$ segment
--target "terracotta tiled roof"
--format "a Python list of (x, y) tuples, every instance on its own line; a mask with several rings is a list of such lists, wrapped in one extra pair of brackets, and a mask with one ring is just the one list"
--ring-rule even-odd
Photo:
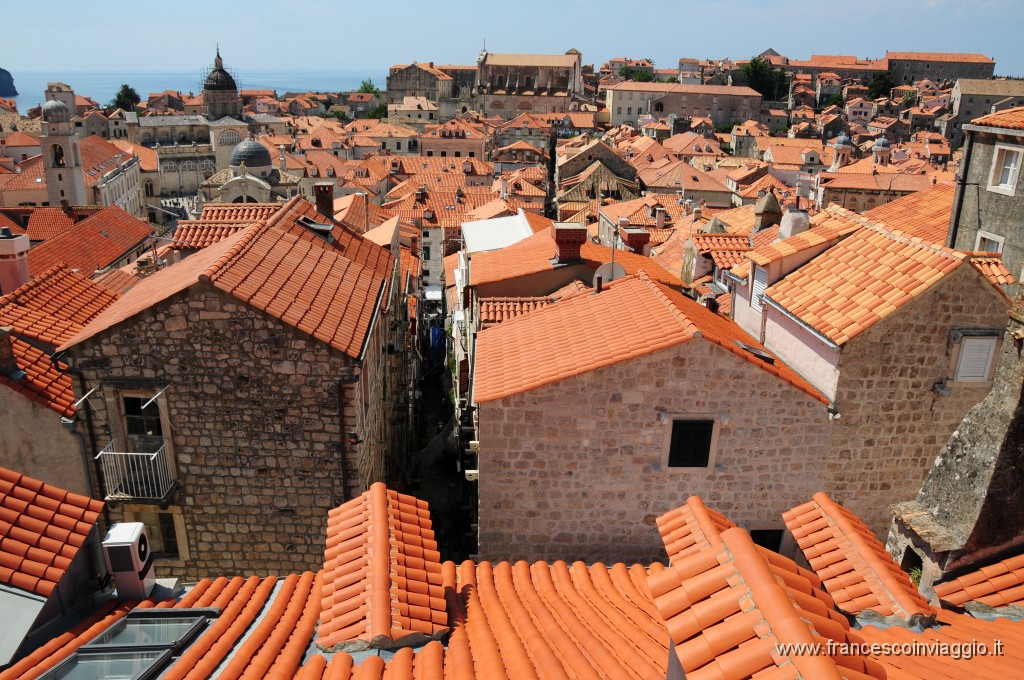
[(119, 295), (124, 293), (139, 282), (141, 278), (123, 269), (114, 269), (94, 279), (95, 282), (101, 285), (105, 288)]
[(334, 219), (358, 233), (362, 233), (380, 225), (394, 217), (391, 213), (377, 205), (370, 202), (366, 196), (359, 196), (354, 193), (334, 200)]
[(721, 542), (720, 533), (736, 525), (719, 513), (705, 506), (699, 497), (694, 496), (689, 498), (685, 504), (658, 517), (656, 522), (671, 564), (677, 565), (687, 558)]
[(829, 205), (818, 224), (812, 223), (811, 228), (801, 233), (756, 248), (747, 256), (758, 265), (764, 266), (788, 256), (845, 237), (861, 228), (863, 223), (850, 219), (855, 214), (835, 205)]
[(962, 263), (965, 258), (964, 254), (873, 226), (866, 226), (768, 288), (764, 295), (838, 346), (888, 316), (926, 290)]
[(441, 566), (426, 502), (388, 489), (379, 481), (359, 497), (331, 511), (328, 518), (321, 614), (317, 645), (328, 650), (346, 649), (387, 648), (413, 645), (448, 632), (445, 593), (442, 583)]
[(62, 416), (70, 418), (75, 414), (73, 390), (70, 376), (62, 371), (67, 371), (67, 366), (60, 362), (56, 367), (48, 354), (37, 347), (12, 336), (10, 341), (17, 366), (27, 374), (17, 382), (12, 380), (7, 376), (0, 373), (0, 384), (9, 387), (29, 399), (56, 412)]
[(268, 219), (283, 207), (281, 203), (267, 203), (263, 204), (255, 203), (242, 204), (238, 203), (206, 203), (198, 220), (214, 222), (233, 222), (251, 224), (259, 220)]
[(989, 281), (996, 286), (1004, 286), (1014, 284), (1016, 280), (1010, 272), (1003, 261), (1000, 254), (996, 253), (967, 253), (969, 259), (969, 263), (984, 276)]
[(886, 52), (885, 60), (905, 60), (931, 62), (983, 63), (994, 63), (993, 60), (981, 54), (973, 53), (920, 52)]
[(19, 130), (8, 132), (0, 141), (6, 147), (38, 147), (42, 145), (39, 139)]
[(159, 169), (159, 163), (156, 150), (152, 148), (140, 145), (134, 144), (125, 139), (115, 139), (110, 142), (120, 149), (139, 158), (140, 168), (143, 172), (157, 172)]
[(90, 499), (25, 476), (4, 468), (0, 468), (0, 582), (47, 597), (58, 583), (95, 524), (103, 505), (101, 501)]
[(498, 297), (481, 299), (478, 317), (483, 328), (509, 320), (544, 307), (556, 301), (550, 297)]
[(30, 250), (28, 257), (30, 272), (36, 275), (58, 264), (63, 263), (87, 276), (112, 264), (143, 243), (154, 231), (150, 224), (133, 216), (117, 206), (111, 206), (76, 224), (70, 229)]
[(57, 266), (41, 273), (29, 282), (7, 295), (0, 297), (0, 324), (13, 326), (17, 335), (55, 346), (66, 340), (113, 303), (118, 296), (109, 289), (62, 266)]
[(916, 192), (929, 188), (932, 184), (931, 178), (923, 174), (912, 174), (898, 173), (882, 174), (860, 173), (839, 173), (822, 185), (827, 189), (836, 190), (865, 190), (887, 192)]
[(201, 249), (220, 241), (229, 236), (234, 234), (243, 229), (253, 226), (254, 222), (248, 223), (229, 221), (189, 220), (179, 220), (173, 236), (172, 249)]
[(830, 597), (818, 589), (817, 578), (809, 577), (790, 560), (759, 549), (743, 529), (732, 527), (721, 532), (720, 541), (647, 578), (647, 585), (664, 620), (687, 678), (721, 678), (773, 677), (826, 679), (886, 677), (878, 666), (859, 657), (828, 656), (787, 652), (779, 648), (786, 644), (813, 644), (829, 640), (844, 643), (859, 641), (845, 618), (833, 609)]
[(59, 207), (38, 207), (33, 210), (30, 216), (28, 224), (28, 234), (31, 241), (45, 241), (67, 231), (76, 223), (73, 216)]
[(1015, 107), (1009, 109), (989, 114), (973, 120), (971, 124), (982, 126), (995, 127), (1007, 129), (1024, 130), (1024, 107)]
[(918, 592), (907, 576), (893, 560), (882, 544), (858, 517), (830, 499), (826, 493), (817, 493), (812, 501), (784, 513), (783, 517), (811, 567), (821, 579), (838, 607), (853, 614), (869, 609), (885, 616), (897, 615), (906, 619), (915, 614), (929, 615), (935, 611)]
[(934, 586), (934, 591), (941, 601), (956, 606), (960, 606), (968, 602), (978, 602), (994, 607), (1001, 607), (1013, 605), (1024, 606), (1024, 553), (995, 563)]
[(932, 187), (897, 199), (868, 211), (864, 216), (872, 221), (883, 222), (889, 227), (938, 245), (944, 245), (946, 241), (952, 210), (955, 187), (952, 183), (939, 183)]
[[(477, 339), (477, 364), (473, 398), (479, 403), (499, 399), (670, 347), (695, 338), (702, 338), (769, 372), (820, 401), (827, 401), (791, 369), (773, 357), (774, 363), (765, 362), (739, 347), (737, 341), (764, 351), (762, 347), (734, 323), (711, 312), (701, 305), (677, 292), (653, 281), (642, 271), (637, 275), (614, 281), (601, 294), (571, 296), (555, 304), (480, 332)], [(549, 348), (569, 346), (579, 333), (598, 328), (605, 329), (601, 334), (590, 336), (590, 341), (573, 352), (551, 352)]]
[(749, 237), (741, 234), (697, 233), (690, 238), (699, 252), (704, 253), (708, 253), (718, 250), (732, 250), (747, 251), (752, 250)]

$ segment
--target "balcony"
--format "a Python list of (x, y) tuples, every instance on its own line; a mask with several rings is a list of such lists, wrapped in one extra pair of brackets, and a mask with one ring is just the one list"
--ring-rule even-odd
[(175, 482), (170, 473), (170, 467), (168, 459), (168, 440), (157, 441), (158, 447), (154, 452), (127, 452), (119, 440), (114, 439), (95, 457), (101, 464), (106, 492), (105, 501), (135, 501), (158, 502), (166, 500), (175, 486)]

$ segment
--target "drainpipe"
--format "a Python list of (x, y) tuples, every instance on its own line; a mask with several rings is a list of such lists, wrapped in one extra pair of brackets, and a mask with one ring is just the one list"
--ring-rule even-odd
[(952, 222), (950, 226), (947, 247), (951, 248), (955, 248), (955, 243), (957, 236), (963, 204), (963, 195), (967, 185), (966, 181), (970, 162), (973, 145), (973, 132), (968, 131), (964, 147), (963, 160), (963, 164), (956, 179), (957, 189), (954, 201)]
[[(95, 477), (101, 498), (105, 497), (106, 488), (102, 468), (96, 460), (95, 456), (98, 449), (91, 409), (88, 399), (83, 399), (81, 406), (84, 407), (86, 427), (91, 453), (87, 451), (83, 441), (83, 450), (86, 458), (92, 458)], [(56, 370), (77, 378), (82, 396), (89, 393), (84, 375), (80, 370), (72, 369), (65, 360), (66, 369), (61, 370), (60, 365), (65, 353), (61, 352), (51, 356), (51, 360)], [(104, 502), (103, 509), (104, 520), (107, 526), (112, 526), (108, 506)], [(83, 464), (86, 470), (86, 479), (92, 484), (92, 477), (89, 473), (88, 461), (84, 459)]]

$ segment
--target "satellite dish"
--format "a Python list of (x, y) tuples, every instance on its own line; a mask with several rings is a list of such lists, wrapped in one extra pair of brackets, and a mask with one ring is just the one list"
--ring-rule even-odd
[(614, 280), (621, 279), (627, 275), (626, 269), (617, 263), (607, 263), (602, 265), (595, 271), (592, 283), (593, 288), (597, 288), (597, 280), (601, 279), (603, 283), (609, 283)]

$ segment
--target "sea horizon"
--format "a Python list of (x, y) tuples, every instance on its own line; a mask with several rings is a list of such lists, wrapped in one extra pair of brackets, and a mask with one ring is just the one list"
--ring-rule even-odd
[[(132, 86), (145, 102), (149, 94), (169, 90), (196, 94), (201, 92), (207, 69), (191, 70), (145, 71), (77, 71), (73, 70), (11, 71), (18, 96), (14, 98), (21, 113), (44, 102), (43, 94), (48, 82), (62, 82), (72, 87), (76, 94), (89, 97), (102, 106), (111, 101), (123, 83)], [(339, 69), (330, 71), (262, 70), (239, 70), (230, 69), (240, 89), (274, 89), (280, 96), (287, 92), (329, 92), (357, 90), (364, 79), (369, 78), (379, 88), (384, 90), (387, 70)]]

